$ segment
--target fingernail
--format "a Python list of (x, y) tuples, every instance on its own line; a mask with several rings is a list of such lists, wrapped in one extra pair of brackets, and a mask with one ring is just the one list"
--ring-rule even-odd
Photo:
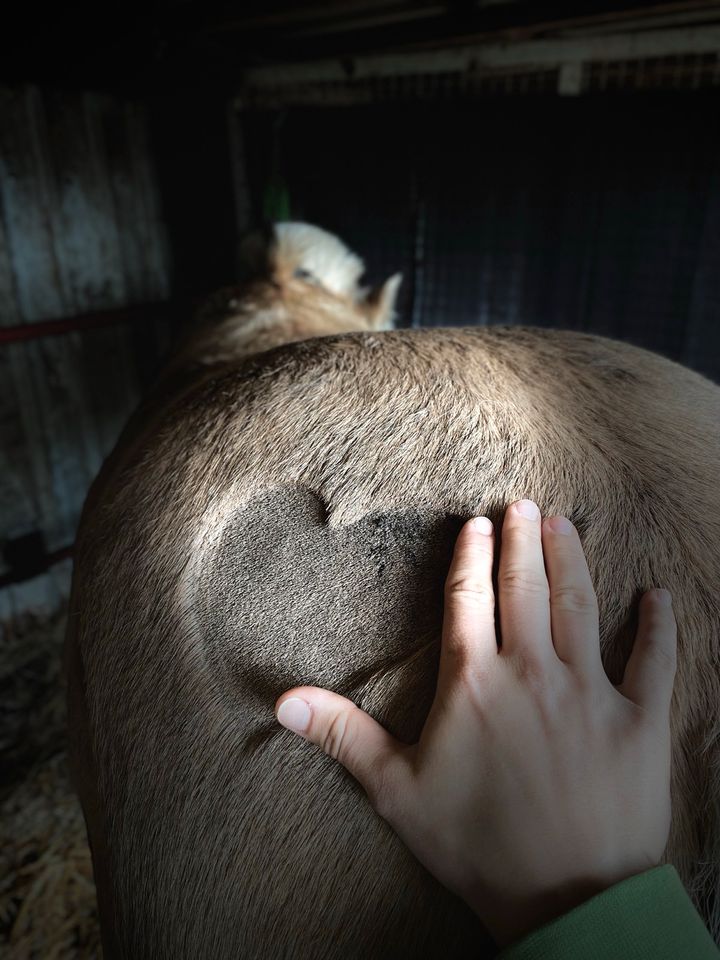
[(481, 516), (473, 518), (472, 523), (473, 529), (484, 535), (491, 535), (493, 532), (493, 525), (489, 518), (484, 516)]
[(573, 532), (573, 525), (567, 518), (560, 516), (550, 518), (547, 522), (547, 524), (553, 532), (564, 535), (567, 535)]
[(540, 515), (539, 509), (533, 501), (529, 500), (522, 500), (516, 503), (516, 509), (519, 514), (524, 517), (531, 520), (537, 520)]
[(292, 697), (282, 702), (276, 714), (277, 720), (284, 726), (294, 732), (303, 733), (307, 730), (311, 719), (311, 711), (309, 705), (302, 699), (296, 697)]
[(657, 588), (653, 591), (656, 602), (663, 607), (670, 607), (672, 604), (672, 595), (668, 590), (661, 588)]

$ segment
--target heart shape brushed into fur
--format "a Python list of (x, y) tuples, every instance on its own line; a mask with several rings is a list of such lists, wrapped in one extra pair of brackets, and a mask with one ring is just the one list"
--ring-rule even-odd
[[(321, 497), (307, 487), (287, 485), (266, 490), (232, 514), (202, 563), (193, 611), (202, 625), (212, 661), (223, 663), (247, 692), (272, 700), (285, 689), (298, 683), (329, 687), (369, 707), (369, 700), (376, 700), (379, 713), (394, 716), (401, 729), (408, 727), (388, 702), (387, 684), (407, 662), (416, 661), (408, 681), (415, 687), (421, 674), (424, 691), (403, 689), (404, 699), (421, 697), (430, 708), (442, 622), (442, 592), (456, 537), (463, 520), (425, 509), (369, 514), (349, 525), (328, 524), (326, 507)], [(419, 672), (416, 657), (427, 658), (427, 669)]]

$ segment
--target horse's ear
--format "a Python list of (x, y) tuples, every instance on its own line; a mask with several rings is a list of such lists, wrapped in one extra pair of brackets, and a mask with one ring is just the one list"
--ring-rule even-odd
[(394, 329), (395, 307), (397, 295), (402, 278), (402, 274), (398, 273), (392, 276), (380, 286), (371, 290), (366, 299), (366, 307), (371, 328), (377, 330)]

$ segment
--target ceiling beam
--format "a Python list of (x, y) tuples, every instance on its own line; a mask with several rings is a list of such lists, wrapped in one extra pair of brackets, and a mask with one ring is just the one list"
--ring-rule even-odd
[(327, 59), (302, 63), (257, 67), (244, 71), (244, 86), (256, 89), (288, 87), (304, 83), (320, 83), (444, 73), (502, 70), (525, 67), (560, 67), (564, 65), (600, 62), (627, 61), (684, 54), (720, 53), (720, 26), (703, 26), (612, 35), (532, 40), (513, 43), (481, 43), (445, 49), (375, 55), (361, 55), (348, 60)]

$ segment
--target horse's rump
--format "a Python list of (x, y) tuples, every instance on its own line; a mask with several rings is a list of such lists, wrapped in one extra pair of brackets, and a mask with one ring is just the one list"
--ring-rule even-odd
[(132, 462), (122, 466), (84, 518), (78, 548), (69, 649), (79, 650), (85, 683), (71, 677), (85, 743), (77, 764), (94, 772), (81, 791), (94, 847), (108, 951), (127, 957), (339, 958), (466, 957), (493, 950), (474, 914), (428, 875), (368, 804), (362, 790), (338, 764), (276, 724), (272, 706), (281, 692), (298, 683), (326, 686), (351, 698), (408, 743), (417, 737), (433, 698), (442, 618), (442, 589), (455, 537), (464, 518), (482, 513), (499, 522), (509, 501), (530, 496), (546, 514), (567, 514), (579, 529), (598, 597), (603, 657), (610, 679), (618, 683), (634, 636), (637, 598), (653, 585), (672, 591), (678, 623), (678, 669), (673, 706), (673, 824), (667, 852), (717, 935), (710, 899), (717, 883), (717, 730), (720, 528), (715, 496), (720, 466), (720, 389), (698, 375), (646, 351), (590, 335), (525, 328), (478, 328), (355, 334), (292, 344), (228, 369), (178, 400)]

